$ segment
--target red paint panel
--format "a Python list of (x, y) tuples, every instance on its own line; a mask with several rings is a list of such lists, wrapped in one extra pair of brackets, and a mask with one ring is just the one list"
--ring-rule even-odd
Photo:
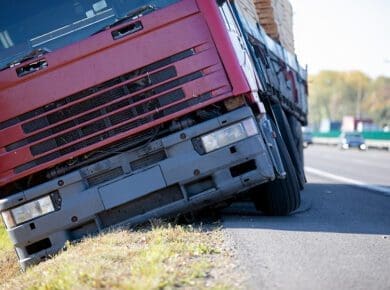
[(45, 59), (47, 59), (50, 64), (49, 68), (22, 78), (17, 77), (15, 70), (20, 67), (36, 61), (37, 60), (28, 61), (11, 69), (0, 71), (0, 90), (8, 87), (17, 85), (26, 81), (26, 79), (36, 78), (59, 67), (78, 60), (96, 53), (103, 49), (116, 45), (122, 42), (126, 42), (143, 34), (147, 33), (160, 27), (171, 23), (199, 12), (199, 9), (194, 0), (185, 0), (163, 9), (157, 11), (150, 15), (147, 15), (142, 18), (142, 22), (144, 29), (138, 32), (115, 41), (112, 40), (111, 31), (117, 30), (130, 24), (131, 22), (124, 23), (113, 28), (104, 33), (97, 34), (89, 38), (61, 49), (49, 54), (45, 55)]
[(26, 148), (21, 148), (17, 150), (12, 152), (8, 152), (0, 155), (0, 161), (1, 159), (0, 168), (0, 172), (10, 170), (18, 166), (28, 162), (33, 159), (33, 157), (30, 152), (29, 148), (24, 147)]
[(211, 1), (197, 0), (198, 5), (207, 23), (220, 56), (225, 68), (229, 79), (233, 88), (233, 94), (236, 95), (242, 94), (250, 92), (250, 88), (236, 56), (224, 23), (217, 6), (216, 1)]
[[(19, 124), (0, 131), (0, 146), (6, 146), (14, 142), (39, 133), (62, 124), (70, 120), (84, 115), (125, 99), (130, 96), (125, 96), (100, 106), (65, 119), (52, 125), (48, 126), (29, 134), (25, 134), (21, 128), (22, 124), (26, 123), (52, 113), (59, 112), (73, 105), (78, 102), (73, 102), (37, 116)], [(207, 73), (211, 73), (215, 69), (215, 65), (219, 63), (217, 53), (214, 49), (210, 49), (191, 57), (182, 60), (173, 64), (168, 65), (165, 67), (175, 66), (178, 76), (177, 78), (198, 70), (203, 70)], [(122, 86), (125, 84), (131, 83), (147, 75), (141, 75), (141, 76), (105, 89), (89, 96), (85, 98), (80, 99), (79, 102), (85, 101), (112, 89)], [(132, 94), (133, 95), (137, 95), (154, 87), (157, 87), (164, 83), (172, 81), (172, 79), (166, 81)], [(37, 142), (35, 144), (74, 129), (72, 128), (43, 139), (41, 139)], [(82, 123), (79, 127), (83, 126), (89, 123), (96, 121), (98, 119), (94, 119), (89, 122)], [(158, 71), (164, 69), (164, 67), (157, 70)], [(30, 143), (29, 146), (30, 146), (35, 143)]]
[(12, 126), (0, 131), (0, 147), (3, 147), (7, 145), (22, 139), (26, 136), (21, 127), (18, 123), (17, 125)]
[[(143, 92), (162, 85), (172, 81), (190, 73), (196, 71), (198, 71), (204, 68), (209, 68), (214, 62), (215, 58), (211, 58), (209, 62), (207, 56), (203, 57), (196, 56), (176, 64), (178, 75), (176, 78), (163, 82), (139, 91), (130, 95), (126, 96), (127, 97), (137, 95)], [(113, 111), (110, 113), (102, 116), (80, 124), (71, 128), (62, 131), (34, 142), (30, 143), (23, 147), (29, 147), (50, 139), (54, 138), (68, 132), (73, 131), (73, 130), (92, 123), (96, 121), (107, 117), (115, 114), (128, 108), (129, 107), (125, 107), (118, 110)], [(33, 135), (49, 128), (57, 126), (63, 122), (59, 122), (28, 135)], [(86, 111), (78, 115), (72, 117), (73, 120), (76, 116), (84, 115), (92, 111), (96, 111), (97, 107), (88, 111)], [(130, 107), (134, 107), (140, 103), (146, 102), (144, 101), (146, 100), (135, 103)], [(107, 103), (99, 107), (106, 107), (108, 103)], [(212, 52), (209, 56), (216, 56)], [(69, 119), (64, 119), (65, 122)], [(119, 99), (115, 100), (116, 103)], [(202, 54), (202, 56), (206, 54)], [(0, 168), (1, 171), (1, 165)]]
[[(110, 78), (132, 71), (166, 57), (207, 42), (211, 41), (206, 25), (199, 15), (178, 20), (179, 21), (158, 27), (153, 26), (149, 27), (147, 19), (153, 23), (157, 21), (151, 14), (141, 19), (144, 26), (144, 33), (126, 42), (121, 42), (102, 51), (92, 37), (89, 44), (96, 48), (97, 52), (87, 57), (80, 59), (79, 57), (66, 65), (41, 74), (37, 73), (35, 78), (27, 78), (16, 86), (0, 90), (0, 107), (2, 111), (0, 122), (37, 108), (71, 94), (77, 93), (87, 87), (99, 84)], [(50, 67), (56, 66), (50, 59), (56, 57), (60, 57), (59, 52), (78, 48), (72, 46), (46, 57)], [(103, 34), (111, 36), (109, 31)], [(187, 32), (191, 37), (185, 36)]]

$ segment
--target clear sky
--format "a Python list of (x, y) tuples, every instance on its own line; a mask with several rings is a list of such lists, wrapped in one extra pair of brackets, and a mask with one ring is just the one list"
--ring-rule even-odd
[(315, 73), (323, 69), (342, 70), (360, 70), (373, 77), (380, 75), (390, 76), (390, 0), (290, 0), (294, 9), (294, 30), (296, 51), (301, 64), (308, 64), (310, 73)]

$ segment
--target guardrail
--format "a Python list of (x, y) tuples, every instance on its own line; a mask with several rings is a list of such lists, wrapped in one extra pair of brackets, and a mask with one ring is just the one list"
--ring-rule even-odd
[[(365, 139), (366, 145), (370, 148), (376, 148), (388, 150), (390, 151), (390, 132), (363, 132), (362, 134)], [(313, 133), (313, 144), (333, 145), (335, 146), (339, 144), (339, 135), (342, 133), (338, 131), (333, 131), (326, 133)]]

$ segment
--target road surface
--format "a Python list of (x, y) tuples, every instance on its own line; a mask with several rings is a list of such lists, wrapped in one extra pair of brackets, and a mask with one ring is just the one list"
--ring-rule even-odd
[(248, 274), (244, 288), (255, 289), (390, 289), (390, 153), (378, 151), (359, 152), (355, 151), (341, 151), (332, 147), (313, 146), (305, 151), (305, 164), (309, 183), (302, 193), (302, 207), (291, 217), (268, 217), (254, 214), (250, 204), (237, 204), (226, 210), (223, 219), (229, 243), (234, 245), (237, 262), (241, 271)]

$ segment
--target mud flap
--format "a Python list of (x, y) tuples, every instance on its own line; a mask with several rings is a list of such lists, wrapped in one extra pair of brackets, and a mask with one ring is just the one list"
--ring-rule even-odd
[(276, 135), (272, 127), (272, 125), (270, 121), (267, 116), (263, 116), (258, 122), (259, 122), (259, 127), (267, 149), (271, 159), (274, 169), (277, 178), (285, 178), (286, 174), (280, 154), (277, 143), (276, 142)]

